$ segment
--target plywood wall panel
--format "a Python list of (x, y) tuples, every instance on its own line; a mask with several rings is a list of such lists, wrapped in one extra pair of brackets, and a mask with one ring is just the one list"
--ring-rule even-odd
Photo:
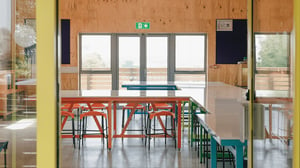
[[(162, 0), (74, 0), (62, 0), (60, 3), (60, 12), (61, 18), (67, 18), (71, 20), (71, 64), (62, 66), (69, 66), (78, 67), (78, 34), (91, 32), (96, 33), (182, 33), (186, 32), (197, 33), (207, 33), (207, 52), (208, 56), (207, 63), (207, 67), (215, 64), (216, 49), (216, 19), (246, 19), (247, 15), (247, 0), (216, 0), (212, 1), (202, 0), (174, 0), (170, 1)], [(257, 32), (280, 32), (285, 31), (290, 32), (293, 24), (292, 19), (293, 0), (288, 0), (284, 1), (278, 0), (255, 0), (254, 30)], [(231, 73), (236, 73), (234, 70), (235, 65), (221, 65), (219, 69), (208, 69), (208, 80), (213, 81), (224, 81), (234, 85), (235, 79)], [(150, 30), (135, 30), (135, 22), (150, 22), (151, 26)]]
[(219, 65), (211, 66), (208, 69), (208, 73), (211, 74), (207, 77), (210, 78), (207, 80), (212, 81), (218, 81), (223, 82), (228, 84), (237, 85), (238, 83), (238, 73), (237, 73), (239, 69), (238, 64), (217, 64)]
[(278, 0), (256, 0), (254, 4), (254, 24), (253, 24), (255, 33), (256, 32), (291, 32), (293, 27), (293, 1), (291, 0), (286, 1)]
[(76, 73), (65, 73), (61, 74), (61, 89), (64, 90), (77, 90), (78, 88), (78, 74)]

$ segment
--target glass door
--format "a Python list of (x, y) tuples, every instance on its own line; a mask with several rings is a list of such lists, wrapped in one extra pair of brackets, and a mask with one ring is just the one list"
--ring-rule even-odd
[[(265, 167), (271, 165), (274, 167), (292, 167), (293, 158), (294, 136), (293, 128), (294, 126), (294, 112), (293, 105), (295, 88), (294, 81), (294, 70), (293, 63), (295, 59), (295, 47), (293, 40), (293, 1), (288, 2), (279, 2), (276, 4), (266, 4), (262, 2), (248, 3), (248, 38), (248, 52), (248, 60), (249, 78), (248, 87), (250, 91), (250, 101), (251, 111), (249, 116), (250, 132), (248, 139), (248, 167)], [(278, 12), (278, 5), (286, 10), (286, 12)], [(264, 131), (264, 136), (258, 137), (259, 131)], [(261, 123), (262, 129), (257, 127)], [(252, 137), (250, 130), (254, 131)], [(264, 157), (258, 160), (262, 156)]]
[(80, 78), (80, 88), (84, 90), (101, 89), (112, 89), (112, 83), (111, 60), (111, 35), (107, 35), (103, 34), (104, 35), (94, 34), (81, 34), (80, 37), (81, 50), (80, 55), (81, 53)]
[(119, 36), (118, 39), (119, 69), (119, 89), (122, 89), (121, 84), (127, 81), (140, 81), (140, 37), (138, 36)]
[(147, 81), (167, 81), (168, 73), (168, 37), (166, 36), (147, 36), (146, 39), (146, 73), (145, 73)]

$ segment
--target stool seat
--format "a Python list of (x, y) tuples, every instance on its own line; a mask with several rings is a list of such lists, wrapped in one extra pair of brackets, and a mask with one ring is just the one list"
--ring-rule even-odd
[[(72, 108), (70, 109), (75, 110), (76, 109), (87, 110), (88, 108), (79, 104), (73, 104)], [(61, 106), (61, 110), (68, 110), (70, 108), (71, 104), (63, 104), (65, 105)]]
[[(107, 127), (108, 129), (107, 122), (107, 114), (103, 112), (97, 111), (90, 111), (80, 114), (80, 124), (81, 134), (80, 136), (82, 140), (82, 145), (83, 143), (83, 138), (104, 138), (102, 139), (106, 138), (107, 132)], [(97, 128), (97, 130), (90, 130), (92, 129), (87, 130), (87, 118), (92, 116), (96, 124)], [(102, 124), (100, 125), (98, 118), (96, 117), (100, 116), (102, 120)], [(104, 120), (105, 118), (105, 122), (106, 128), (104, 128)], [(104, 130), (106, 130), (106, 134), (105, 136)], [(104, 145), (104, 141), (103, 139), (103, 143)], [(80, 145), (79, 146), (80, 148)]]
[(107, 109), (107, 105), (106, 107), (103, 103), (94, 103), (91, 105), (92, 109), (96, 110), (100, 110)]
[[(166, 144), (166, 139), (167, 137), (171, 137), (174, 138), (175, 142), (175, 149), (176, 147), (176, 140), (175, 121), (175, 117), (176, 119), (175, 113), (172, 113), (174, 112), (163, 110), (165, 111), (157, 111), (149, 112), (148, 115), (147, 126), (145, 134), (148, 139), (148, 148), (150, 151), (150, 141), (151, 137), (157, 137), (160, 135), (164, 135), (165, 141), (165, 146)], [(151, 121), (155, 119), (155, 117), (158, 118), (162, 128), (160, 129), (156, 129), (155, 126), (155, 121), (153, 122), (154, 124), (154, 128), (151, 128)], [(169, 117), (171, 121), (171, 128), (168, 128), (168, 124), (167, 121)], [(163, 124), (161, 117), (164, 117), (165, 121), (165, 124)], [(151, 130), (154, 130), (154, 133), (151, 132)], [(145, 146), (146, 144), (147, 139), (146, 137)], [(155, 131), (159, 130), (158, 131), (158, 132)], [(167, 132), (169, 131), (170, 133)]]
[(162, 116), (173, 116), (171, 117), (175, 118), (175, 113), (168, 111), (153, 111), (155, 112), (150, 112), (149, 115), (149, 119), (153, 119), (153, 117)]
[(70, 117), (73, 119), (74, 119), (74, 114), (70, 112), (65, 111), (61, 111), (61, 116), (64, 117), (63, 121), (61, 125), (61, 130), (62, 130), (69, 116)]
[[(166, 103), (156, 103), (154, 104), (157, 110), (172, 110), (173, 108), (173, 107)], [(149, 110), (152, 110), (152, 106), (151, 107), (150, 105)]]
[(83, 119), (83, 117), (90, 116), (104, 116), (102, 117), (107, 118), (107, 115), (105, 113), (96, 111), (90, 111), (88, 112), (83, 113), (80, 115), (80, 119)]
[[(133, 109), (134, 103), (128, 103), (127, 105), (123, 106), (123, 109), (131, 109), (129, 110)], [(136, 108), (137, 109), (141, 109), (145, 110), (145, 106), (144, 106), (140, 104), (138, 104)]]
[[(144, 125), (145, 119), (144, 114), (146, 114), (146, 107), (140, 104), (139, 105), (138, 103), (136, 107), (136, 111), (134, 112), (134, 116), (135, 114), (139, 114), (143, 115), (141, 117), (141, 129), (126, 129), (126, 131), (139, 131), (144, 132)], [(127, 114), (128, 118), (130, 116), (130, 112), (133, 110), (135, 105), (136, 105), (136, 103), (128, 103), (127, 105), (123, 106), (122, 111), (122, 131), (124, 127), (125, 117), (125, 110), (127, 110)]]

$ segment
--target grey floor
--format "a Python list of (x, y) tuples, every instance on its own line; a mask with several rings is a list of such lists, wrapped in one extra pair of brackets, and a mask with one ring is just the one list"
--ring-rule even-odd
[[(185, 129), (183, 138), (181, 151), (175, 148), (174, 140), (170, 138), (167, 139), (166, 146), (165, 144), (164, 138), (151, 139), (150, 150), (145, 145), (144, 140), (137, 138), (125, 138), (122, 140), (121, 138), (113, 139), (112, 150), (107, 150), (106, 141), (103, 145), (103, 139), (95, 138), (90, 138), (84, 139), (84, 143), (79, 150), (78, 145), (78, 140), (76, 143), (77, 147), (73, 149), (71, 139), (62, 139), (62, 167), (71, 167), (92, 168), (96, 167), (127, 168), (172, 168), (205, 167), (205, 165), (200, 163), (195, 149), (190, 147), (187, 136), (187, 131)], [(140, 115), (136, 115), (129, 127), (133, 128), (136, 127), (140, 127), (141, 121)], [(134, 134), (134, 132), (130, 132), (130, 134)], [(120, 128), (118, 128), (118, 129), (120, 133)]]
[[(173, 139), (167, 139), (167, 143), (165, 147), (164, 139), (158, 138), (151, 140), (151, 144), (150, 151), (144, 144), (144, 140), (136, 138), (124, 139), (114, 139), (113, 142), (112, 150), (108, 151), (105, 143), (103, 146), (103, 139), (95, 138), (89, 138), (84, 140), (83, 146), (79, 149), (78, 146), (78, 142), (76, 142), (77, 148), (73, 148), (71, 139), (62, 139), (62, 167), (95, 168), (93, 167), (122, 168), (195, 168), (193, 167), (201, 168), (210, 167), (210, 164), (207, 165), (200, 162), (197, 151), (193, 148), (188, 140), (188, 127), (183, 130), (182, 149), (179, 151), (175, 148)], [(263, 139), (263, 140), (254, 140), (254, 168), (287, 168), (291, 167), (292, 159), (292, 144), (288, 147), (283, 141), (274, 139), (273, 140)], [(140, 126), (140, 116), (137, 115), (137, 117), (133, 119), (132, 125), (128, 127), (135, 127)], [(225, 167), (230, 168), (235, 166), (229, 162), (225, 163)], [(223, 167), (222, 163), (218, 161), (218, 167)]]
[[(118, 139), (113, 139), (113, 147), (111, 151), (107, 150), (106, 143), (103, 146), (102, 139), (96, 138), (89, 138), (84, 140), (83, 146), (79, 149), (78, 146), (78, 141), (76, 141), (76, 148), (73, 148), (72, 140), (68, 138), (62, 139), (60, 153), (61, 151), (61, 167), (68, 168), (142, 168), (195, 168), (205, 168), (206, 164), (201, 164), (195, 149), (190, 147), (190, 143), (188, 141), (187, 128), (185, 128), (183, 134), (181, 152), (174, 148), (174, 142), (171, 138), (167, 140), (167, 145), (164, 144), (164, 139), (155, 138), (155, 145), (153, 139), (151, 142), (151, 147), (150, 151), (144, 146), (144, 142), (140, 139), (135, 138), (122, 140)], [(7, 154), (7, 158), (8, 162), (7, 167), (17, 168), (22, 167), (36, 167), (36, 127), (35, 123), (25, 129), (12, 131), (4, 128), (12, 123), (10, 120), (0, 120), (0, 140), (9, 140), (9, 144)], [(290, 168), (292, 161), (292, 140), (289, 146), (281, 140), (275, 140), (263, 139), (263, 140), (254, 140), (254, 168)], [(140, 119), (138, 115), (133, 121), (131, 127), (140, 126)], [(3, 151), (0, 154), (0, 167), (3, 167)], [(36, 118), (33, 116), (21, 116), (20, 119), (27, 118)], [(234, 167), (230, 163), (226, 163), (226, 168)], [(218, 163), (218, 167), (223, 167), (222, 163)]]

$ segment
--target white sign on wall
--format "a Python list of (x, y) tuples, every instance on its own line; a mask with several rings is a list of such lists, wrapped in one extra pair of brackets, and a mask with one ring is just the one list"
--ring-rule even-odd
[(233, 20), (217, 20), (217, 30), (215, 31), (233, 31)]

